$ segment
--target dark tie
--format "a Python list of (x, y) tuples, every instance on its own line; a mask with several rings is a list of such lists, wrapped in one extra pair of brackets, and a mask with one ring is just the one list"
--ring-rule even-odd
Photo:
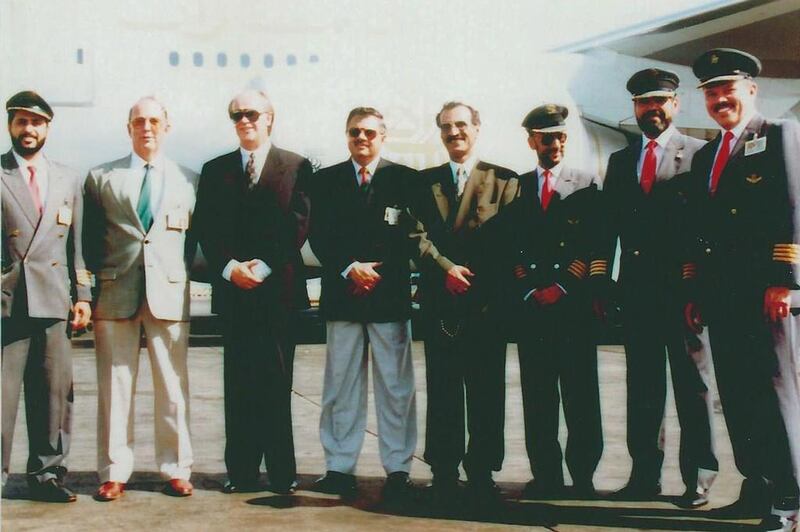
[(150, 170), (152, 168), (150, 164), (145, 164), (145, 172), (141, 187), (139, 199), (137, 205), (137, 214), (146, 232), (148, 232), (152, 225), (153, 219), (151, 208), (151, 191)]
[(365, 167), (361, 167), (359, 170), (360, 181), (359, 189), (362, 194), (366, 196), (370, 183), (369, 174), (369, 170)]
[(720, 176), (726, 164), (729, 157), (731, 148), (730, 143), (734, 136), (731, 131), (726, 131), (723, 137), (721, 145), (713, 166), (711, 175), (709, 191), (711, 196), (714, 196), (716, 192)]
[(545, 170), (543, 174), (543, 182), (541, 196), (541, 205), (543, 210), (546, 211), (552, 198), (553, 192), (550, 182), (551, 173), (550, 170)]
[(641, 187), (645, 194), (649, 194), (654, 183), (655, 179), (657, 160), (655, 150), (658, 144), (655, 140), (650, 140), (647, 147), (642, 167), (640, 183)]
[(29, 178), (28, 185), (30, 190), (34, 205), (39, 215), (41, 216), (43, 210), (43, 206), (41, 201), (40, 190), (36, 178), (36, 170), (35, 166), (28, 166), (27, 168), (29, 172)]
[(251, 152), (249, 155), (248, 161), (246, 165), (245, 172), (247, 176), (248, 180), (248, 189), (252, 190), (256, 186), (258, 179), (256, 175), (255, 164), (254, 152)]

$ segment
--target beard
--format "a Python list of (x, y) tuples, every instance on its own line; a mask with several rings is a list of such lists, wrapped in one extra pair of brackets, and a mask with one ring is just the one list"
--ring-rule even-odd
[[(652, 110), (637, 118), (637, 123), (644, 134), (649, 138), (655, 138), (668, 128), (672, 120), (668, 120), (664, 112), (660, 110)], [(660, 120), (655, 121), (651, 119), (656, 117)]]
[(12, 137), (12, 145), (15, 152), (24, 157), (30, 156), (36, 154), (44, 146), (45, 142), (44, 138), (36, 138), (36, 144), (32, 146), (27, 146), (23, 144), (21, 135), (16, 137)]

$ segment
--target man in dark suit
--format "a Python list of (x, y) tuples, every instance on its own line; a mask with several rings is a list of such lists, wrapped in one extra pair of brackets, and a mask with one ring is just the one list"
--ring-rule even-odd
[(663, 421), (666, 396), (666, 358), (670, 364), (675, 400), (681, 429), (680, 446), (680, 469), (686, 489), (678, 504), (697, 508), (708, 502), (708, 492), (719, 468), (714, 454), (710, 421), (711, 398), (708, 392), (709, 358), (699, 339), (684, 327), (680, 291), (682, 274), (690, 277), (694, 273), (690, 265), (683, 269), (678, 220), (683, 216), (681, 196), (676, 191), (672, 178), (677, 174), (688, 172), (694, 153), (705, 143), (680, 133), (671, 123), (679, 107), (677, 92), (679, 77), (672, 72), (652, 68), (637, 72), (628, 80), (627, 89), (632, 94), (634, 112), (643, 135), (638, 141), (610, 156), (602, 194), (605, 244), (590, 265), (590, 279), (602, 292), (610, 287), (609, 265), (614, 256), (617, 238), (621, 240), (621, 259), (618, 289), (624, 316), (627, 375), (627, 442), (633, 465), (629, 483), (616, 494), (621, 498), (648, 499), (660, 494), (664, 434)]
[(796, 206), (800, 198), (800, 127), (796, 121), (775, 121), (764, 118), (756, 109), (757, 85), (753, 78), (761, 72), (760, 60), (748, 53), (730, 49), (713, 49), (701, 55), (692, 66), (703, 90), (707, 113), (721, 128), (720, 134), (695, 154), (687, 190), (696, 215), (690, 228), (697, 262), (697, 298), (686, 306), (687, 324), (699, 328), (706, 318), (718, 387), (737, 467), (745, 478), (738, 501), (726, 510), (731, 515), (763, 516), (761, 530), (794, 530), (798, 516), (797, 448), (800, 444), (800, 395), (797, 380), (798, 355), (796, 337), (800, 321), (791, 297), (800, 287), (800, 211)]
[(349, 496), (356, 492), (355, 471), (365, 432), (367, 407), (367, 356), (371, 345), (380, 455), (387, 477), (383, 498), (391, 502), (406, 500), (412, 489), (408, 475), (417, 437), (414, 375), (411, 354), (409, 259), (417, 255), (414, 245), (426, 246), (426, 239), (416, 231), (416, 222), (409, 216), (422, 192), (416, 171), (381, 158), (380, 152), (386, 133), (383, 117), (375, 108), (359, 107), (350, 112), (345, 127), (351, 159), (322, 170), (315, 176), (311, 244), (323, 266), (321, 306), (327, 325), (327, 353), (320, 425), (320, 436), (326, 457), (327, 474), (317, 481), (317, 490)]
[[(506, 338), (495, 305), (490, 305), (489, 296), (495, 293), (493, 286), (494, 277), (485, 263), (479, 240), (480, 227), (515, 198), (517, 190), (516, 174), (511, 170), (479, 160), (475, 150), (481, 124), (478, 111), (465, 103), (447, 102), (436, 116), (436, 122), (449, 157), (448, 163), (423, 171), (422, 176), (435, 203), (430, 219), (422, 219), (439, 251), (452, 262), (442, 267), (441, 261), (421, 263), (420, 299), (426, 328), (425, 337), (427, 404), (425, 460), (431, 467), (433, 478), (431, 489), (436, 502), (448, 503), (456, 500), (460, 464), (463, 460), (471, 493), (482, 499), (498, 492), (491, 473), (501, 469), (504, 453), (505, 356)], [(469, 441), (465, 454), (465, 391)]]
[(304, 192), (312, 170), (310, 162), (296, 154), (273, 146), (269, 140), (275, 113), (268, 97), (262, 91), (248, 90), (236, 96), (227, 109), (240, 141), (240, 149), (205, 163), (201, 173), (195, 223), (212, 278), (214, 311), (219, 314), (223, 325), (226, 432), (225, 458), (229, 479), (223, 489), (227, 493), (258, 490), (259, 469), (263, 458), (269, 475), (270, 490), (284, 494), (294, 492), (296, 471), (291, 418), (291, 381), (295, 342), (292, 334), (295, 311), (308, 305), (299, 250), (306, 237), (310, 203)]
[[(40, 150), (44, 146), (54, 112), (46, 101), (35, 92), (25, 91), (13, 95), (6, 104), (12, 149), (2, 157), (2, 478), (5, 483), (9, 470), (14, 430), (21, 389), (24, 385), (29, 451), (26, 472), (31, 499), (53, 502), (73, 502), (77, 497), (63, 485), (71, 435), (72, 367), (69, 328), (85, 328), (91, 316), (89, 275), (85, 268), (80, 238), (82, 217), (82, 180), (77, 173), (44, 157)], [(70, 313), (75, 317), (67, 324)]]
[(569, 111), (561, 105), (549, 104), (534, 108), (521, 124), (529, 133), (528, 144), (538, 155), (538, 168), (519, 177), (520, 197), (486, 226), (501, 241), (501, 274), (507, 282), (507, 296), (518, 342), (527, 452), (534, 477), (524, 488), (524, 498), (559, 497), (563, 493), (562, 452), (558, 439), (560, 388), (568, 431), (566, 461), (573, 483), (572, 495), (588, 498), (594, 496), (593, 475), (602, 453), (603, 446), (599, 399), (596, 350), (591, 333), (591, 304), (586, 284), (590, 248), (597, 224), (597, 190), (594, 176), (568, 167), (563, 162), (567, 134), (565, 120)]

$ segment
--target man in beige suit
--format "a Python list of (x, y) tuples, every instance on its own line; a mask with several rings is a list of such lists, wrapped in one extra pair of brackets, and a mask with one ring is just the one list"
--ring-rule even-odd
[(95, 495), (96, 500), (108, 501), (120, 498), (133, 469), (133, 395), (138, 371), (140, 336), (143, 328), (153, 373), (155, 397), (155, 436), (156, 458), (160, 472), (169, 480), (163, 492), (175, 496), (191, 496), (190, 469), (193, 460), (190, 440), (187, 359), (189, 324), (189, 284), (187, 269), (194, 248), (193, 239), (187, 236), (195, 201), (197, 175), (166, 158), (161, 148), (169, 128), (167, 110), (153, 97), (144, 97), (131, 108), (127, 127), (132, 141), (132, 155), (102, 165), (90, 171), (85, 186), (84, 245), (89, 268), (95, 273), (97, 289), (94, 302), (98, 384), (98, 470), (102, 484)]
[[(26, 470), (31, 499), (52, 502), (73, 502), (77, 497), (63, 485), (71, 431), (70, 414), (72, 402), (72, 368), (68, 316), (73, 313), (72, 328), (84, 328), (91, 316), (89, 277), (84, 267), (80, 238), (68, 238), (79, 234), (82, 210), (81, 179), (77, 173), (43, 156), (42, 151), (54, 112), (44, 99), (33, 91), (24, 91), (11, 96), (6, 105), (12, 150), (2, 156), (2, 370), (2, 475), (4, 484), (9, 470), (12, 442), (21, 389), (24, 385), (29, 454)], [(71, 278), (75, 289), (75, 298), (70, 295)]]

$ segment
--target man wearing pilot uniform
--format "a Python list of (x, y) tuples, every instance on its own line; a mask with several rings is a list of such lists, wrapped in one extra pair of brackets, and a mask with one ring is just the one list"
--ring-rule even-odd
[(682, 216), (682, 197), (675, 193), (675, 175), (688, 172), (695, 152), (705, 143), (677, 131), (671, 122), (679, 107), (677, 92), (679, 77), (672, 72), (651, 68), (636, 72), (627, 83), (642, 137), (631, 145), (611, 155), (603, 188), (605, 241), (598, 256), (590, 265), (590, 280), (602, 293), (609, 288), (608, 263), (613, 259), (617, 237), (622, 242), (618, 297), (624, 313), (627, 378), (627, 446), (633, 462), (630, 480), (616, 495), (624, 499), (650, 499), (659, 494), (664, 440), (664, 412), (667, 382), (665, 361), (669, 361), (681, 432), (680, 439), (680, 469), (687, 490), (678, 504), (696, 508), (708, 502), (707, 493), (717, 473), (718, 465), (713, 449), (710, 424), (709, 363), (707, 352), (697, 338), (688, 338), (682, 315), (682, 299), (678, 296), (682, 275), (692, 276), (693, 270), (680, 264), (680, 233), (673, 221)]
[(562, 452), (558, 439), (560, 385), (569, 435), (566, 448), (566, 462), (572, 478), (574, 495), (591, 498), (595, 493), (592, 480), (603, 447), (598, 387), (596, 350), (590, 333), (591, 305), (586, 286), (590, 245), (594, 235), (597, 192), (594, 176), (566, 167), (562, 161), (567, 137), (565, 120), (568, 110), (560, 105), (548, 104), (536, 108), (527, 115), (522, 124), (529, 134), (528, 144), (538, 154), (539, 168), (520, 177), (521, 196), (486, 226), (500, 241), (501, 273), (506, 280), (519, 351), (527, 452), (534, 478), (525, 486), (524, 498), (558, 497), (563, 492)]
[(798, 405), (796, 335), (800, 323), (791, 308), (791, 292), (799, 289), (800, 223), (795, 205), (800, 197), (797, 156), (800, 151), (800, 129), (796, 122), (766, 120), (756, 109), (757, 84), (752, 80), (761, 70), (760, 60), (747, 53), (730, 49), (713, 49), (701, 55), (692, 66), (704, 93), (707, 112), (719, 125), (722, 132), (695, 155), (688, 190), (693, 212), (694, 248), (697, 261), (697, 300), (686, 304), (687, 323), (697, 328), (707, 319), (718, 387), (737, 467), (745, 478), (738, 501), (726, 509), (732, 515), (763, 515), (763, 530), (794, 530), (797, 523), (798, 487), (791, 447), (800, 445)]

